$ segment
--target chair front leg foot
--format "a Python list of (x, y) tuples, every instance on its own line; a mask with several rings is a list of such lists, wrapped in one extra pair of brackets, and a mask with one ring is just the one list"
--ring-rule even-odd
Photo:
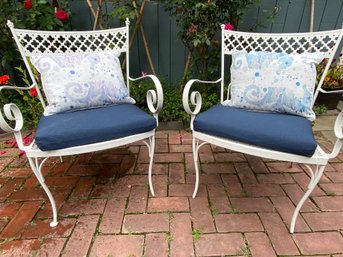
[(292, 234), (294, 233), (296, 220), (300, 211), (301, 208), (315, 187), (318, 183), (324, 171), (325, 167), (326, 166), (323, 166), (317, 165), (315, 174), (309, 166), (305, 166), (310, 170), (311, 175), (311, 179), (308, 185), (308, 189), (307, 190), (297, 205), (293, 214), (291, 223), (290, 228), (290, 233)]

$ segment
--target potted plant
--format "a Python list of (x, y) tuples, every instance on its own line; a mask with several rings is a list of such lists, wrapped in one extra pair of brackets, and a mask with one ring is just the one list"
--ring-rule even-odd
[[(327, 109), (331, 110), (336, 108), (338, 103), (341, 99), (343, 90), (343, 65), (339, 64), (334, 60), (331, 65), (325, 77), (323, 82), (322, 89), (330, 93), (320, 92), (316, 100), (316, 105), (326, 105)], [(317, 67), (317, 83), (318, 85), (322, 72), (323, 74), (327, 60), (328, 59), (324, 59)]]

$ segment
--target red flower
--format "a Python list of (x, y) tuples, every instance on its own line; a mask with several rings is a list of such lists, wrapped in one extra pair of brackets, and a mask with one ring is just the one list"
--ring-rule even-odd
[(38, 94), (36, 88), (33, 88), (29, 90), (29, 94), (33, 97), (36, 97)]
[(28, 10), (32, 9), (33, 5), (31, 0), (26, 0), (24, 3), (24, 7), (27, 11)]
[(231, 23), (229, 22), (230, 23), (226, 23), (224, 29), (227, 30), (233, 30), (233, 27)]
[(8, 84), (10, 78), (9, 75), (2, 75), (4, 76), (0, 76), (0, 84)]
[(64, 21), (68, 20), (68, 14), (63, 10), (57, 10), (56, 13), (56, 18), (62, 21)]

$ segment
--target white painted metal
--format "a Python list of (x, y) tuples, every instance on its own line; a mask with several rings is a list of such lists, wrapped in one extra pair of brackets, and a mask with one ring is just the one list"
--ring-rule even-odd
[[(197, 91), (191, 91), (191, 88), (194, 83), (217, 83), (221, 82), (221, 97), (220, 101), (224, 102), (224, 79), (225, 55), (230, 55), (236, 51), (258, 51), (281, 52), (292, 54), (299, 54), (305, 52), (322, 52), (328, 59), (327, 65), (323, 73), (317, 89), (314, 93), (313, 105), (319, 91), (325, 91), (321, 87), (327, 72), (342, 39), (343, 29), (339, 30), (305, 33), (265, 34), (267, 33), (252, 33), (224, 30), (225, 25), (222, 25), (222, 44), (221, 67), (221, 77), (216, 81), (202, 81), (195, 79), (188, 81), (184, 87), (183, 98), (183, 104), (187, 113), (191, 115), (191, 126), (193, 137), (193, 156), (194, 160), (196, 177), (193, 198), (196, 196), (199, 184), (199, 171), (198, 152), (201, 146), (208, 143), (232, 150), (256, 156), (283, 161), (302, 163), (305, 164), (310, 171), (311, 177), (307, 190), (295, 209), (290, 226), (290, 233), (293, 233), (297, 217), (302, 206), (318, 182), (323, 173), (325, 167), (330, 159), (336, 157), (343, 145), (343, 111), (338, 115), (334, 128), (337, 139), (333, 149), (331, 153), (326, 153), (319, 145), (312, 157), (307, 157), (271, 150), (239, 142), (202, 133), (194, 130), (193, 123), (196, 116), (200, 112), (202, 103), (201, 94)], [(315, 171), (309, 166), (310, 165), (315, 165)], [(190, 106), (190, 102), (194, 106), (193, 111)], [(228, 87), (228, 99), (230, 91)]]
[[(36, 55), (46, 55), (78, 53), (85, 53), (115, 50), (125, 53), (128, 61), (129, 55), (129, 21), (127, 18), (125, 27), (113, 29), (94, 31), (84, 31), (80, 32), (76, 31), (69, 32), (61, 31), (39, 31), (16, 29), (10, 21), (7, 22), (27, 68), (33, 83), (30, 87), (22, 87), (4, 86), (0, 87), (0, 92), (5, 89), (12, 89), (28, 90), (32, 88), (36, 88), (43, 106), (45, 109), (45, 103), (30, 65), (28, 61), (28, 57)], [(129, 144), (137, 141), (148, 140), (143, 142), (147, 145), (149, 152), (149, 173), (148, 177), (149, 185), (152, 195), (154, 195), (154, 191), (152, 183), (152, 169), (155, 144), (155, 129), (147, 132), (129, 136), (122, 138), (91, 144), (50, 151), (41, 151), (37, 146), (34, 141), (28, 146), (24, 146), (21, 131), (23, 124), (23, 117), (18, 107), (12, 103), (4, 105), (4, 116), (0, 111), (0, 128), (6, 132), (13, 133), (20, 149), (26, 152), (32, 170), (47, 195), (52, 206), (53, 216), (53, 220), (50, 224), (51, 227), (58, 225), (56, 203), (49, 189), (45, 183), (41, 170), (46, 160), (51, 157), (59, 157), (62, 161), (62, 156), (72, 155), (104, 150)], [(151, 79), (155, 86), (155, 90), (149, 90), (147, 93), (147, 104), (149, 109), (155, 118), (158, 125), (158, 115), (162, 108), (163, 104), (163, 92), (161, 84), (157, 77), (153, 75), (149, 75), (135, 79), (129, 77), (129, 62), (127, 64), (127, 86), (129, 86), (129, 80), (135, 81), (145, 78)], [(8, 124), (7, 120), (12, 121), (13, 127)]]

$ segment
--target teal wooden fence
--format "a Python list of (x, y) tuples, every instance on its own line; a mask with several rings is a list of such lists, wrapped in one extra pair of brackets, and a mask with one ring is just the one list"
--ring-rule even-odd
[[(164, 77), (170, 84), (177, 84), (182, 77), (187, 51), (177, 35), (178, 29), (174, 19), (166, 12), (160, 4), (150, 1), (146, 6), (142, 20), (151, 54), (152, 59), (157, 75)], [(242, 31), (248, 31), (252, 29), (261, 32), (304, 32), (309, 31), (310, 21), (310, 0), (262, 0), (260, 5), (253, 6), (247, 10), (242, 20), (238, 29)], [(343, 0), (315, 0), (315, 10), (314, 31), (336, 29), (342, 27), (343, 17)], [(73, 14), (72, 19), (72, 28), (75, 30), (88, 30), (92, 28), (94, 20), (92, 15), (85, 0), (74, 0), (69, 2)], [(138, 33), (131, 50), (130, 66), (131, 76), (137, 76), (143, 71), (150, 72), (149, 65), (140, 33)], [(103, 8), (103, 14), (106, 14), (112, 10), (112, 5), (108, 0)], [(112, 20), (109, 24), (112, 28), (120, 25), (118, 21)], [(273, 21), (267, 18), (272, 12), (278, 12)], [(93, 5), (96, 6), (97, 1), (93, 1)]]

